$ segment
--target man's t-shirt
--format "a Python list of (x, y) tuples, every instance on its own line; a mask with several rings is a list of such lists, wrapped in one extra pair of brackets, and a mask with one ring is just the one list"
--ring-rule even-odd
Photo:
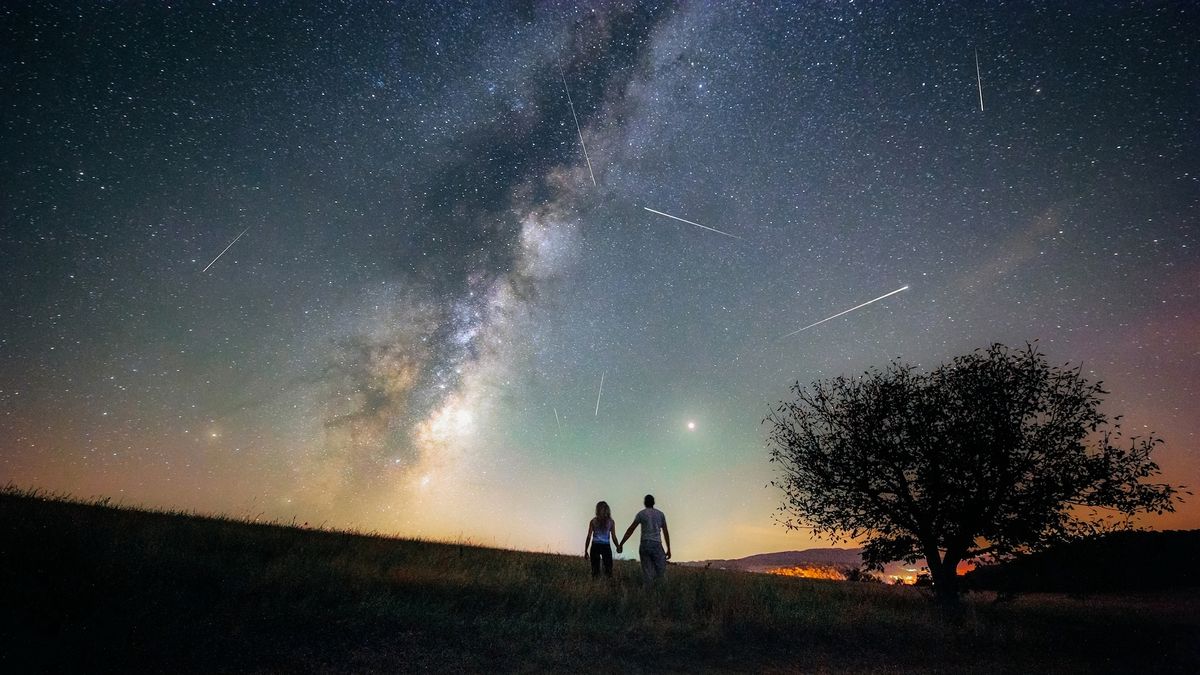
[(664, 513), (652, 507), (641, 510), (635, 517), (635, 521), (641, 526), (641, 542), (661, 542), (661, 530), (666, 524), (665, 514)]

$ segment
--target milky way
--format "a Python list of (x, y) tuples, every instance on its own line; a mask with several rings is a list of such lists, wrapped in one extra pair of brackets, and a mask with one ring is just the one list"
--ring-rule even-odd
[[(810, 544), (776, 527), (760, 420), (791, 383), (856, 372), (900, 358), (926, 368), (981, 345), (1037, 341), (1053, 361), (1079, 363), (1110, 390), (1109, 406), (1130, 428), (1163, 434), (1162, 466), (1175, 483), (1199, 474), (1200, 289), (1196, 10), (1191, 4), (960, 8), (958, 3), (829, 3), (767, 7), (745, 3), (323, 4), (7, 5), (0, 9), (0, 247), (0, 480), (85, 496), (539, 549), (572, 550), (595, 500), (608, 500), (618, 520), (631, 518), (646, 491), (671, 515), (680, 558), (725, 557)], [(909, 291), (780, 340), (783, 333), (906, 284)], [(1200, 507), (1187, 504), (1158, 527), (1200, 527)]]

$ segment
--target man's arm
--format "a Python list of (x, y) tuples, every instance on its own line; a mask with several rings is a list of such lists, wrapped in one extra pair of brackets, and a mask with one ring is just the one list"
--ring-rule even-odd
[(665, 520), (661, 529), (663, 538), (665, 543), (666, 547), (665, 555), (667, 559), (671, 559), (671, 546), (669, 532)]
[(638, 521), (636, 517), (629, 527), (620, 541), (618, 546), (623, 546), (625, 542), (629, 539), (638, 525)]

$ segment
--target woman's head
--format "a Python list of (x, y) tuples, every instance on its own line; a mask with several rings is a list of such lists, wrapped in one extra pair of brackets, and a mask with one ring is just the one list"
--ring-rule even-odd
[(595, 511), (595, 515), (597, 519), (605, 522), (611, 518), (611, 511), (609, 505), (604, 501), (600, 501), (596, 503)]

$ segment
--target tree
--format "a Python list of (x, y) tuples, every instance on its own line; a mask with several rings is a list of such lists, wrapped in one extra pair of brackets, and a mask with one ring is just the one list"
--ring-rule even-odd
[(810, 526), (816, 534), (863, 541), (863, 561), (873, 570), (892, 560), (926, 560), (938, 596), (946, 600), (958, 597), (957, 564), (987, 554), (1000, 557), (1042, 548), (1063, 539), (1098, 530), (1130, 527), (1135, 513), (1174, 511), (1178, 487), (1146, 481), (1161, 472), (1149, 455), (1162, 440), (1152, 435), (1121, 441), (1119, 416), (1111, 421), (1099, 408), (1104, 391), (1100, 382), (1090, 383), (1076, 366), (1051, 366), (1033, 344), (1016, 350), (997, 344), (956, 358), (926, 374), (897, 361), (856, 378), (841, 377), (792, 387), (796, 399), (781, 402), (767, 418), (770, 461), (777, 466), (773, 485), (784, 491), (779, 520), (791, 530)]

